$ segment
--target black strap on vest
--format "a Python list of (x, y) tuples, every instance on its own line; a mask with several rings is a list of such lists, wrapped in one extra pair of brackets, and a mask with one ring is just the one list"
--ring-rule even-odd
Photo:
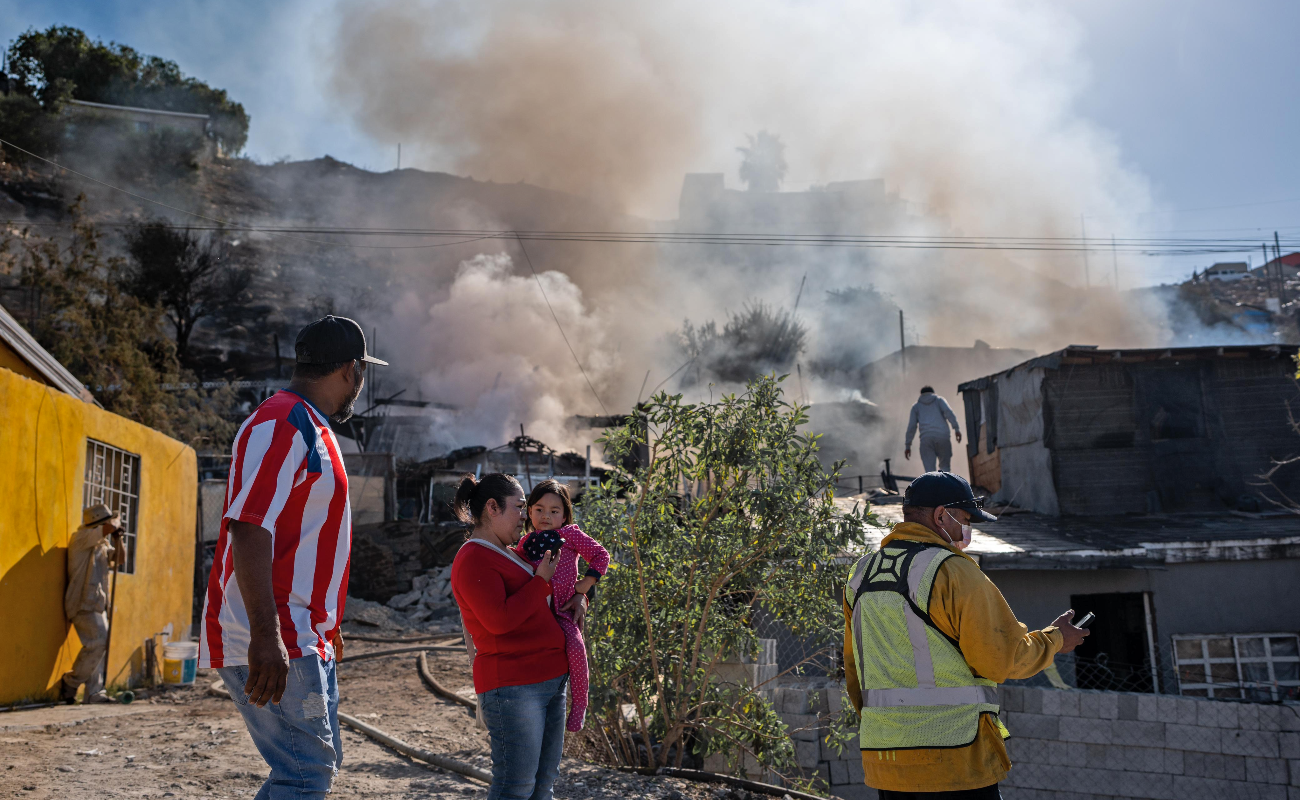
[[(901, 549), (905, 552), (898, 556), (886, 556), (884, 547), (877, 551), (870, 560), (851, 605), (854, 609), (862, 595), (869, 592), (893, 592), (902, 596), (916, 615), (953, 645), (959, 647), (958, 642), (936, 626), (927, 612), (921, 609), (911, 597), (908, 585), (908, 578), (911, 567), (917, 555), (923, 551), (931, 548), (947, 550), (938, 546), (921, 542), (903, 541), (890, 543), (889, 548)], [(889, 575), (891, 579), (872, 580), (872, 578), (882, 575)]]

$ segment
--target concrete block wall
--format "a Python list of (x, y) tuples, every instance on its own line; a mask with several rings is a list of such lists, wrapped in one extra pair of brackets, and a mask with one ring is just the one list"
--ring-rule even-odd
[[(1004, 800), (1300, 800), (1300, 705), (1248, 704), (1160, 695), (1002, 686), (1003, 718), (1013, 737), (1006, 744), (1013, 766), (1001, 789)], [(799, 766), (808, 774), (818, 774), (833, 796), (851, 800), (877, 800), (878, 793), (864, 785), (860, 750), (854, 737), (837, 752), (818, 721), (838, 712), (847, 699), (840, 683), (828, 680), (781, 686), (770, 693), (771, 700), (791, 731)], [(722, 771), (726, 765), (706, 762), (706, 768)], [(756, 779), (773, 781), (774, 776), (752, 775)]]
[(1097, 800), (1115, 798), (1150, 798), (1154, 800), (1300, 800), (1300, 706), (1234, 703), (1163, 695), (1061, 690), (1002, 686), (1003, 719), (1013, 736), (1006, 744), (1013, 766), (1001, 792), (1006, 800)]

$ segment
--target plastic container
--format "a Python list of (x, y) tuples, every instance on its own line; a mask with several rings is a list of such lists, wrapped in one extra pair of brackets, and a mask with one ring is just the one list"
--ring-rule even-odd
[(195, 682), (197, 671), (198, 652), (199, 646), (197, 642), (180, 642), (167, 642), (163, 647), (163, 659), (162, 674), (164, 684), (190, 685)]

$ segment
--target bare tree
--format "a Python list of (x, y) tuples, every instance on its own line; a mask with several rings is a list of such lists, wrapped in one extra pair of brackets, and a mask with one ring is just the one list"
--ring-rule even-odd
[(160, 305), (174, 329), (177, 354), (182, 362), (187, 361), (190, 336), (199, 321), (229, 306), (244, 302), (246, 293), (255, 275), (255, 269), (234, 259), (233, 247), (222, 233), (201, 233), (188, 228), (175, 227), (161, 219), (133, 226), (126, 234), (127, 248), (133, 264), (126, 281), (126, 291), (145, 302)]
[(747, 184), (749, 191), (778, 191), (788, 168), (783, 154), (785, 147), (779, 137), (764, 130), (753, 136), (747, 135), (749, 146), (736, 148), (744, 156), (739, 171), (740, 178)]

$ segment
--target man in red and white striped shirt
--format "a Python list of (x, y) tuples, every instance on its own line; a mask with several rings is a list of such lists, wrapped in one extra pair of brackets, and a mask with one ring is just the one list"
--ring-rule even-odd
[(362, 387), (367, 364), (387, 364), (366, 354), (363, 330), (351, 319), (328, 316), (303, 328), (295, 342), (296, 362), (290, 386), (262, 403), (240, 428), (234, 442), (222, 524), (209, 583), (201, 629), (200, 666), (218, 669), (271, 773), (258, 797), (324, 797), (341, 762), (335, 658), (342, 645), (339, 630), (347, 588), (351, 533), (351, 513), (344, 462), (329, 423), (347, 421)]

